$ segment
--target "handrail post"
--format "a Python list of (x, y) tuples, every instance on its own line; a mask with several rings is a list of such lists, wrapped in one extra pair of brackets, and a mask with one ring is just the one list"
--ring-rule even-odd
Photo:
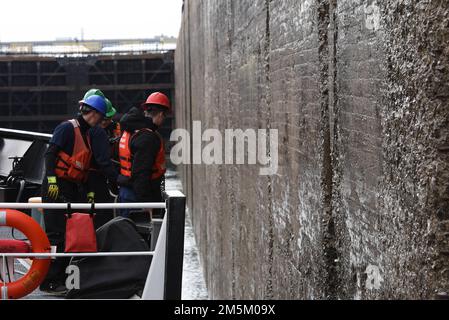
[(167, 213), (166, 246), (165, 267), (164, 300), (181, 300), (183, 264), (184, 248), (185, 208), (186, 210), (186, 196), (179, 191), (175, 190), (176, 191), (166, 191), (165, 193)]

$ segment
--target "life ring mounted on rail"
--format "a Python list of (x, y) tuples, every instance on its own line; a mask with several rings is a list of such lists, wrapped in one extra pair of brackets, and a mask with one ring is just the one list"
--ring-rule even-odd
[[(8, 209), (0, 209), (0, 227), (5, 226), (11, 227), (19, 230), (28, 238), (31, 243), (31, 253), (51, 253), (51, 247), (48, 239), (45, 233), (36, 221), (24, 213), (16, 210)], [(26, 296), (35, 290), (42, 282), (46, 276), (50, 266), (51, 260), (50, 258), (34, 258), (31, 266), (28, 272), (23, 277), (16, 281), (7, 283), (0, 282), (0, 299), (17, 299)]]

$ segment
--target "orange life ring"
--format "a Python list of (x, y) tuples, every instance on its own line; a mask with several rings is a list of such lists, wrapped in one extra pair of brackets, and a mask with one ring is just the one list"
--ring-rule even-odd
[[(51, 253), (51, 247), (48, 239), (45, 233), (37, 222), (27, 215), (17, 210), (5, 209), (0, 209), (0, 226), (8, 226), (19, 230), (31, 241), (31, 253)], [(30, 270), (21, 278), (14, 282), (6, 283), (6, 285), (0, 281), (0, 299), (17, 299), (26, 296), (35, 290), (42, 282), (46, 276), (50, 266), (51, 260), (50, 258), (34, 258)]]

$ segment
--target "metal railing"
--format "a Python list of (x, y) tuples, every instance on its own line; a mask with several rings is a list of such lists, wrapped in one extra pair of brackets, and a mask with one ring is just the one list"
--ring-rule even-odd
[(83, 58), (87, 57), (110, 56), (133, 56), (156, 54), (164, 54), (171, 51), (175, 50), (171, 48), (162, 48), (160, 49), (153, 49), (131, 50), (104, 51), (71, 51), (63, 52), (65, 51), (44, 52), (40, 51), (24, 52), (13, 52), (7, 51), (0, 52), (0, 56), (19, 57), (42, 57), (65, 58)]
[[(165, 203), (100, 203), (96, 204), (82, 203), (0, 203), (0, 209), (48, 209), (77, 210), (114, 209), (166, 209), (164, 219), (152, 219), (153, 222), (162, 222), (162, 226), (156, 244), (155, 251), (121, 252), (72, 253), (0, 253), (2, 260), (2, 274), (6, 275), (6, 258), (10, 257), (19, 258), (47, 258), (70, 257), (96, 257), (119, 256), (153, 256), (142, 297), (142, 299), (153, 299), (180, 300), (182, 288), (182, 272), (183, 262), (184, 240), (185, 209), (186, 201), (185, 197), (180, 191), (166, 191), (164, 195), (166, 200)], [(6, 287), (6, 279), (3, 280), (4, 287)]]

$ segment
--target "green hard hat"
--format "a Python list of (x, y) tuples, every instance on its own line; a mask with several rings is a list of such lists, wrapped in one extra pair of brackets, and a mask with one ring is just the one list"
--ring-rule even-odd
[(105, 98), (105, 96), (101, 90), (93, 88), (93, 89), (88, 90), (85, 94), (83, 100), (84, 100), (93, 95), (98, 95), (104, 98)]
[(107, 107), (106, 118), (112, 118), (117, 112), (115, 108), (113, 106), (110, 100), (106, 98), (105, 99)]

